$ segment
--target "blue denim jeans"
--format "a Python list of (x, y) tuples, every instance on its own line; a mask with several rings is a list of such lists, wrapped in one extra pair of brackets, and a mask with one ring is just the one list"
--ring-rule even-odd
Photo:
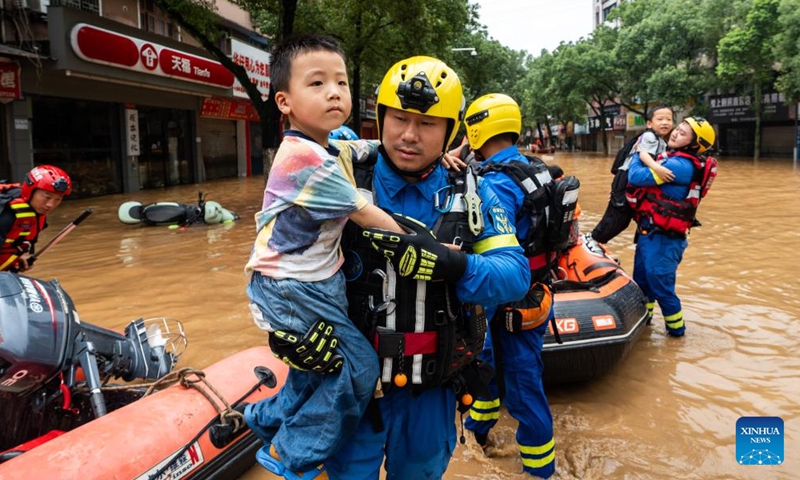
[(348, 318), (344, 274), (340, 271), (328, 279), (317, 282), (302, 282), (289, 279), (275, 280), (255, 272), (247, 289), (249, 299), (259, 307), (265, 320), (275, 329), (291, 331), (304, 335), (315, 322), (321, 319), (334, 327), (334, 334), (339, 340), (337, 351), (343, 358), (343, 369), (335, 374), (326, 374), (290, 369), (286, 382), (277, 395), (245, 408), (246, 423), (261, 440), (274, 445), (286, 467), (293, 471), (302, 471), (322, 463), (339, 450), (350, 438), (355, 431), (373, 394), (379, 373), (378, 355), (365, 337)]

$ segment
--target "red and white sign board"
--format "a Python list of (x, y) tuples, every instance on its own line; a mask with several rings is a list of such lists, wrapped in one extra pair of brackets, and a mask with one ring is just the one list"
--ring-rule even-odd
[(16, 62), (6, 61), (0, 61), (0, 99), (18, 99), (21, 97), (20, 64)]
[[(270, 78), (270, 54), (267, 52), (254, 47), (232, 38), (231, 43), (232, 59), (235, 63), (244, 67), (252, 83), (256, 85), (258, 89), (261, 93), (262, 99), (266, 100), (269, 96)], [(233, 95), (239, 97), (249, 97), (238, 80), (234, 80)]]
[(182, 80), (229, 89), (233, 87), (234, 75), (218, 62), (140, 39), (79, 22), (73, 27), (70, 35), (71, 45), (76, 55), (84, 61), (101, 64), (143, 73), (175, 78)]

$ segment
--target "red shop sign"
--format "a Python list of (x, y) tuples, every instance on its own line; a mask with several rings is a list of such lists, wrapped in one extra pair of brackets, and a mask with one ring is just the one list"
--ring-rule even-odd
[(18, 62), (0, 61), (0, 98), (9, 99), (18, 99), (21, 97), (20, 66)]
[(213, 98), (204, 98), (203, 101), (200, 116), (204, 118), (218, 118), (232, 120), (238, 120), (259, 121), (259, 115), (249, 100), (238, 100), (219, 98), (215, 97)]
[(183, 80), (226, 88), (232, 88), (234, 81), (234, 75), (218, 62), (140, 39), (128, 36), (83, 23), (78, 23), (72, 29), (70, 37), (73, 50), (81, 60), (149, 74), (177, 78)]

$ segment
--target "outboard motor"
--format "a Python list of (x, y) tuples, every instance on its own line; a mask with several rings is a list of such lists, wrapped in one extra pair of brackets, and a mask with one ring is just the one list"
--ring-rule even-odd
[[(181, 322), (158, 319), (132, 321), (122, 334), (82, 322), (70, 298), (56, 280), (48, 282), (4, 271), (0, 275), (0, 401), (3, 405), (0, 414), (0, 426), (6, 431), (0, 435), (0, 452), (7, 435), (13, 437), (12, 442), (42, 434), (42, 422), (27, 422), (34, 425), (14, 433), (14, 420), (27, 413), (13, 410), (30, 408), (28, 415), (62, 410), (65, 417), (84, 417), (78, 424), (107, 414), (107, 403), (100, 387), (111, 377), (129, 381), (136, 379), (158, 379), (169, 373), (187, 344)], [(87, 393), (73, 397), (72, 390), (84, 380)], [(91, 407), (91, 417), (83, 413), (87, 406)]]

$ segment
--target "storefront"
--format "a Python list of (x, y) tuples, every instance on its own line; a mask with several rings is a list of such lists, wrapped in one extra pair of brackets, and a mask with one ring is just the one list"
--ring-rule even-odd
[(32, 152), (35, 165), (48, 164), (57, 166), (70, 173), (75, 185), (74, 194), (79, 197), (99, 195), (122, 192), (122, 187), (119, 107), (115, 103), (54, 97), (42, 95), (31, 95), (30, 100), (32, 108)]
[(206, 118), (200, 114), (205, 99), (232, 97), (233, 75), (201, 49), (74, 9), (54, 7), (48, 11), (48, 29), (51, 40), (51, 56), (42, 60), (40, 68), (28, 63), (21, 68), (22, 98), (12, 101), (7, 123), (31, 126), (27, 131), (21, 128), (13, 131), (17, 149), (12, 151), (10, 172), (17, 176), (37, 164), (53, 164), (66, 170), (73, 179), (73, 197), (83, 197), (200, 182), (210, 179), (247, 174), (245, 154), (248, 138), (244, 123), (249, 117)]
[(139, 169), (139, 182), (142, 189), (155, 188), (192, 183), (193, 177), (191, 169), (192, 161), (192, 111), (143, 106), (136, 107), (138, 114), (139, 134), (141, 139), (138, 159)]
[[(20, 63), (10, 57), (2, 56), (8, 53), (15, 53), (14, 49), (0, 45), (3, 47), (0, 51), (0, 147), (5, 146), (10, 144), (11, 140), (10, 120), (12, 119), (11, 113), (11, 109), (5, 106), (21, 97), (21, 70)], [(12, 174), (8, 148), (0, 148), (0, 184), (5, 180), (12, 181), (17, 179), (12, 178)]]
[(601, 151), (604, 147), (608, 150), (603, 153), (610, 154), (617, 151), (624, 144), (625, 126), (627, 117), (621, 106), (617, 104), (605, 104), (602, 109), (597, 105), (593, 105), (592, 112), (596, 114), (588, 116), (588, 122), (590, 130), (589, 143), (582, 148), (594, 151)]
[[(717, 129), (717, 142), (714, 149), (721, 155), (728, 156), (752, 157), (755, 150), (755, 114), (751, 107), (752, 103), (751, 97), (746, 95), (718, 95), (709, 97), (710, 108), (708, 119)], [(762, 95), (762, 120), (760, 157), (779, 157), (792, 158), (795, 145), (795, 123), (796, 109), (786, 101), (783, 94), (776, 92), (767, 92)]]

